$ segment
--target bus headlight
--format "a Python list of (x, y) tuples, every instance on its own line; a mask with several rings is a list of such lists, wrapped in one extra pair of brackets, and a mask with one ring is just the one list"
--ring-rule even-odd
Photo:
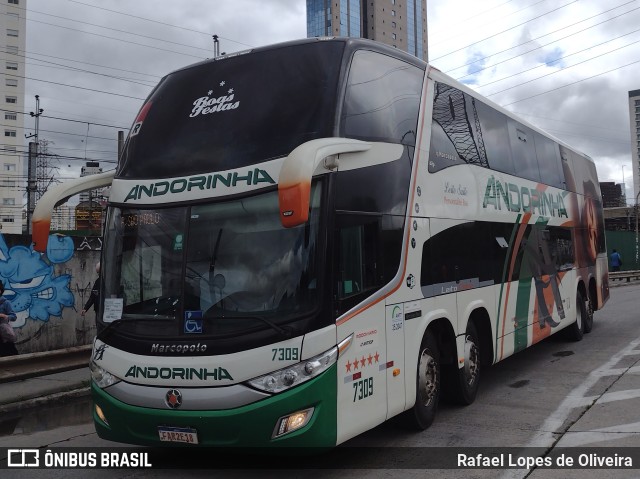
[(337, 347), (334, 348), (307, 360), (273, 372), (247, 381), (247, 384), (254, 388), (271, 393), (278, 393), (303, 383), (317, 376), (326, 370), (337, 361), (338, 351)]
[(102, 389), (121, 381), (120, 378), (113, 375), (98, 365), (94, 361), (90, 361), (90, 369), (92, 378), (96, 385)]

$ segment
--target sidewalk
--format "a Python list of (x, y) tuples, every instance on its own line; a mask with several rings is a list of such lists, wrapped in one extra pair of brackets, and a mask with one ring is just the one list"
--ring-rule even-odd
[(0, 415), (41, 405), (53, 400), (58, 400), (89, 395), (90, 373), (88, 366), (77, 369), (0, 384)]

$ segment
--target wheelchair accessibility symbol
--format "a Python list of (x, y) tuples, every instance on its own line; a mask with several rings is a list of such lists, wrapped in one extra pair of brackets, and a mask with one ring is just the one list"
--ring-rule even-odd
[(184, 332), (186, 334), (203, 334), (203, 328), (202, 311), (185, 311)]

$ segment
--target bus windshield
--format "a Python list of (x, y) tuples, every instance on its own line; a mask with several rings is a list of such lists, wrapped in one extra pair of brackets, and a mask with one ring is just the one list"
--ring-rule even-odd
[(119, 163), (118, 178), (164, 178), (239, 168), (287, 155), (300, 144), (313, 139), (333, 136), (336, 94), (344, 43), (326, 41), (291, 46), (215, 60), (175, 72), (166, 77), (147, 100), (136, 120)]
[[(227, 335), (255, 328), (264, 329), (265, 325), (286, 323), (314, 310), (318, 304), (318, 268), (321, 183), (314, 183), (311, 193), (310, 222), (295, 228), (285, 228), (280, 224), (277, 190), (229, 201), (161, 209), (112, 208), (107, 228), (109, 241), (105, 246), (106, 257), (117, 260), (105, 262), (103, 322), (115, 319), (175, 319), (202, 318), (206, 336)], [(149, 330), (148, 335), (176, 334), (174, 327)], [(111, 316), (107, 306), (122, 303), (122, 315)]]

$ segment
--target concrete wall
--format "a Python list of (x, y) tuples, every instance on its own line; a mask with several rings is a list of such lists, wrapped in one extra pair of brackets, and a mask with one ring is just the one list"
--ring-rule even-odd
[(95, 264), (100, 261), (102, 243), (100, 237), (69, 237), (53, 235), (49, 238), (47, 253), (43, 254), (33, 251), (29, 235), (0, 235), (0, 279), (5, 285), (5, 297), (9, 299), (18, 318), (12, 323), (18, 339), (16, 346), (21, 354), (46, 351), (89, 344), (93, 341), (96, 330), (93, 308), (83, 318), (80, 313), (90, 293), (93, 284), (96, 279)]

